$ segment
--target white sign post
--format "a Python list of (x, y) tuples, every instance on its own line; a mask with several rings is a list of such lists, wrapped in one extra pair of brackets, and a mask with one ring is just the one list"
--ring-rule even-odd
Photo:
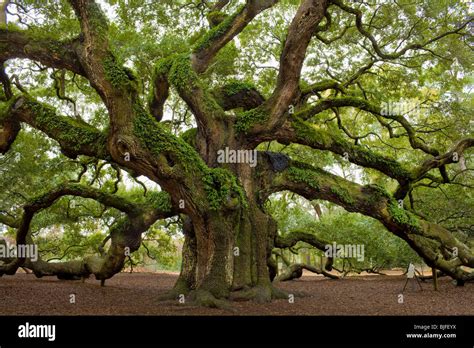
[(421, 284), (415, 271), (416, 271), (415, 266), (411, 263), (410, 262), (406, 275), (406, 280), (402, 293), (404, 292), (409, 281), (411, 280), (413, 285), (413, 290), (415, 290), (414, 284), (413, 283), (413, 279), (415, 279), (419, 286), (421, 291), (423, 290), (421, 286)]

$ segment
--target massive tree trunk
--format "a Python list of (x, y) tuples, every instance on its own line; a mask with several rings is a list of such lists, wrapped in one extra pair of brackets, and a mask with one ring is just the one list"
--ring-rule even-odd
[[(240, 292), (234, 296), (254, 297), (261, 301), (269, 301), (276, 294), (271, 285), (268, 264), (277, 231), (277, 225), (271, 216), (263, 211), (262, 207), (258, 205), (255, 199), (251, 203), (250, 198), (246, 205), (230, 211), (215, 212), (193, 219), (188, 217), (184, 224), (185, 240), (182, 255), (182, 266), (179, 278), (172, 292), (172, 296), (191, 293), (195, 291), (204, 291), (209, 292), (217, 298), (228, 298), (231, 292)], [(250, 180), (248, 176), (243, 182)]]

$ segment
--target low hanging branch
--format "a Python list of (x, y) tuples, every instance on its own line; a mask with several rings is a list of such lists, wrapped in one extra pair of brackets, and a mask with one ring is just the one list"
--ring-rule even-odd
[(323, 275), (326, 277), (333, 279), (339, 279), (339, 277), (324, 270), (314, 266), (306, 264), (292, 264), (284, 270), (284, 272), (277, 276), (274, 281), (278, 282), (279, 281), (287, 281), (299, 278), (303, 275), (303, 270), (307, 270), (314, 273)]
[[(290, 248), (295, 245), (299, 242), (304, 242), (311, 245), (316, 248), (322, 251), (327, 251), (326, 246), (332, 244), (325, 240), (320, 238), (313, 234), (301, 231), (296, 230), (289, 233), (284, 236), (277, 236), (275, 240), (275, 247), (282, 248)], [(324, 267), (326, 271), (331, 271), (333, 262), (333, 258), (329, 257)]]
[(147, 205), (137, 204), (117, 195), (108, 193), (95, 188), (74, 183), (64, 183), (51, 191), (33, 200), (25, 205), (22, 219), (18, 229), (16, 239), (17, 245), (34, 244), (32, 238), (29, 233), (30, 223), (35, 214), (49, 207), (59, 198), (69, 195), (93, 199), (107, 206), (115, 208), (127, 214), (111, 227), (109, 234), (112, 241), (107, 253), (100, 256), (91, 256), (81, 260), (52, 263), (44, 261), (40, 258), (36, 261), (32, 261), (24, 257), (18, 257), (6, 264), (0, 266), (0, 276), (4, 274), (13, 275), (18, 268), (24, 266), (33, 270), (36, 276), (55, 275), (62, 279), (76, 279), (80, 277), (87, 277), (91, 274), (95, 275), (97, 279), (103, 280), (111, 277), (122, 269), (125, 257), (139, 248), (141, 241), (141, 235), (158, 219), (169, 217), (176, 214), (173, 210), (167, 194), (163, 192), (152, 198)]
[[(399, 207), (396, 199), (380, 187), (371, 185), (362, 186), (330, 173), (322, 169), (298, 162), (291, 162), (286, 169), (277, 174), (273, 173), (273, 192), (288, 190), (299, 194), (308, 199), (323, 199), (339, 205), (352, 212), (357, 212), (375, 218), (384, 224), (387, 229), (403, 239), (422, 256), (427, 264), (440, 270), (462, 282), (472, 278), (473, 274), (464, 270), (461, 266), (474, 267), (474, 257), (468, 247), (455, 238), (450, 232), (439, 225), (423, 220), (403, 208)], [(448, 250), (456, 250), (455, 255)]]

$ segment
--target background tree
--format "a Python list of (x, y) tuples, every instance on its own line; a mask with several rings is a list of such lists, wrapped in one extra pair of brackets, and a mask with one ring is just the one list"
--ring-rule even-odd
[[(470, 128), (472, 40), (468, 3), (442, 0), (433, 4), (420, 1), (368, 1), (316, 0), (178, 1), (140, 2), (79, 0), (40, 2), (25, 0), (5, 3), (8, 22), (0, 27), (0, 51), (2, 90), (0, 114), (0, 150), (6, 174), (2, 174), (5, 202), (0, 222), (16, 230), (16, 244), (32, 242), (32, 227), (40, 216), (59, 217), (48, 212), (65, 198), (74, 197), (72, 201), (93, 200), (100, 224), (108, 229), (98, 253), (81, 259), (56, 263), (18, 259), (0, 265), (0, 274), (14, 274), (20, 265), (31, 268), (38, 276), (54, 274), (67, 279), (91, 274), (103, 281), (122, 269), (128, 253), (140, 248), (142, 235), (159, 219), (181, 215), (185, 237), (181, 274), (170, 296), (189, 293), (198, 303), (214, 306), (226, 298), (253, 298), (262, 302), (285, 295), (270, 283), (275, 275), (273, 248), (290, 248), (300, 240), (320, 248), (323, 241), (314, 233), (279, 234), (277, 223), (264, 207), (271, 194), (289, 190), (309, 200), (321, 199), (377, 220), (389, 231), (409, 244), (425, 262), (463, 283), (473, 277), (474, 258), (470, 248), (450, 231), (445, 219), (436, 223), (423, 211), (424, 201), (433, 200), (426, 188), (457, 187), (458, 205), (447, 204), (446, 210), (461, 208), (463, 221), (471, 218), (469, 152), (474, 142)], [(224, 149), (259, 150), (257, 167), (244, 163), (218, 163), (218, 151)], [(14, 153), (32, 156), (20, 173)], [(26, 195), (7, 191), (16, 185), (7, 176), (18, 178)], [(87, 220), (92, 222), (95, 214), (89, 211)]]

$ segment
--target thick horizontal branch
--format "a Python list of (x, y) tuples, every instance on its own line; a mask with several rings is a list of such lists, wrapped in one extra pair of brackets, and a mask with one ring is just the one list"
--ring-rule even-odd
[(47, 193), (36, 198), (29, 204), (29, 208), (35, 211), (35, 212), (46, 208), (59, 198), (65, 196), (76, 196), (93, 199), (109, 207), (113, 207), (121, 211), (131, 215), (136, 215), (140, 212), (135, 204), (117, 195), (111, 194), (96, 188), (76, 183), (63, 183)]
[(301, 88), (301, 92), (300, 97), (301, 100), (305, 100), (307, 98), (312, 95), (316, 95), (317, 92), (320, 92), (332, 89), (340, 91), (344, 90), (342, 84), (337, 81), (333, 80), (325, 80), (310, 85), (304, 88)]
[(107, 135), (101, 132), (88, 124), (69, 117), (57, 115), (55, 110), (47, 105), (36, 101), (29, 97), (20, 96), (11, 100), (9, 103), (3, 103), (0, 116), (0, 150), (5, 153), (16, 136), (19, 129), (8, 125), (19, 121), (43, 132), (49, 137), (57, 141), (65, 154), (70, 157), (74, 157), (78, 155), (84, 155), (104, 159), (108, 158), (106, 139)]
[(324, 150), (328, 150), (343, 157), (352, 163), (365, 167), (375, 169), (396, 180), (402, 184), (414, 179), (414, 174), (409, 170), (405, 168), (396, 160), (370, 150), (362, 146), (353, 144), (339, 135), (320, 128), (302, 120), (295, 116), (286, 122), (280, 130), (274, 134), (273, 139), (285, 144), (295, 143), (305, 145), (315, 149)]
[[(394, 159), (384, 155), (375, 152), (365, 147), (359, 145), (355, 145), (339, 135), (328, 130), (324, 130), (317, 126), (303, 120), (296, 116), (292, 116), (275, 134), (263, 140), (276, 140), (283, 144), (288, 144), (293, 143), (305, 145), (315, 149), (324, 150), (328, 150), (343, 157), (352, 163), (359, 165), (363, 167), (375, 169), (398, 181), (400, 185), (395, 195), (397, 199), (403, 199), (407, 193), (411, 184), (424, 178), (431, 169), (443, 169), (447, 164), (458, 162), (465, 150), (474, 146), (474, 139), (470, 138), (464, 139), (459, 142), (449, 151), (445, 154), (434, 157), (427, 160), (419, 166), (414, 168), (408, 168)], [(371, 110), (376, 107), (370, 103), (368, 109)], [(344, 100), (347, 98), (337, 98)]]
[(303, 270), (307, 270), (313, 273), (321, 274), (331, 279), (339, 279), (339, 277), (315, 266), (306, 264), (297, 264), (293, 264), (288, 267), (284, 272), (274, 279), (276, 282), (287, 281), (299, 278), (303, 275)]
[(0, 61), (4, 61), (16, 58), (34, 60), (48, 67), (60, 69), (66, 69), (80, 75), (86, 75), (76, 54), (76, 50), (80, 43), (78, 40), (60, 41), (39, 37), (35, 34), (30, 33), (28, 30), (21, 30), (2, 27), (0, 30)]
[(295, 245), (299, 242), (304, 242), (313, 246), (318, 249), (322, 251), (326, 251), (326, 246), (332, 244), (328, 241), (324, 240), (317, 236), (311, 233), (296, 230), (291, 232), (284, 236), (277, 236), (275, 242), (275, 247), (282, 248), (289, 248)]
[(447, 273), (454, 278), (464, 280), (469, 276), (460, 266), (474, 267), (474, 257), (468, 247), (459, 241), (447, 230), (441, 226), (422, 219), (401, 207), (393, 197), (380, 187), (372, 185), (363, 186), (339, 177), (319, 168), (297, 162), (292, 162), (282, 171), (273, 173), (271, 193), (286, 190), (297, 193), (310, 200), (317, 199), (327, 200), (343, 207), (348, 211), (360, 213), (377, 219), (390, 231), (406, 241), (419, 253), (430, 266), (435, 267)]
[[(117, 195), (106, 192), (96, 188), (75, 183), (63, 183), (48, 192), (30, 200), (23, 208), (23, 215), (17, 230), (16, 241), (17, 245), (23, 245), (32, 241), (29, 235), (30, 225), (35, 214), (49, 207), (60, 198), (68, 195), (93, 199), (107, 206), (112, 207), (124, 212), (127, 216), (111, 228), (112, 244), (106, 257), (102, 259), (93, 258), (78, 262), (69, 262), (52, 265), (40, 260), (36, 262), (28, 261), (26, 265), (34, 270), (38, 276), (47, 275), (81, 275), (93, 273), (101, 279), (105, 279), (120, 271), (125, 257), (124, 248), (128, 247), (131, 251), (137, 250), (141, 244), (140, 237), (157, 219), (173, 216), (177, 213), (172, 209), (170, 198), (166, 193), (162, 192), (149, 195), (150, 199), (146, 204), (138, 204)], [(0, 265), (0, 276), (4, 274), (13, 275), (19, 267), (25, 264), (26, 258), (19, 257), (4, 265)]]

